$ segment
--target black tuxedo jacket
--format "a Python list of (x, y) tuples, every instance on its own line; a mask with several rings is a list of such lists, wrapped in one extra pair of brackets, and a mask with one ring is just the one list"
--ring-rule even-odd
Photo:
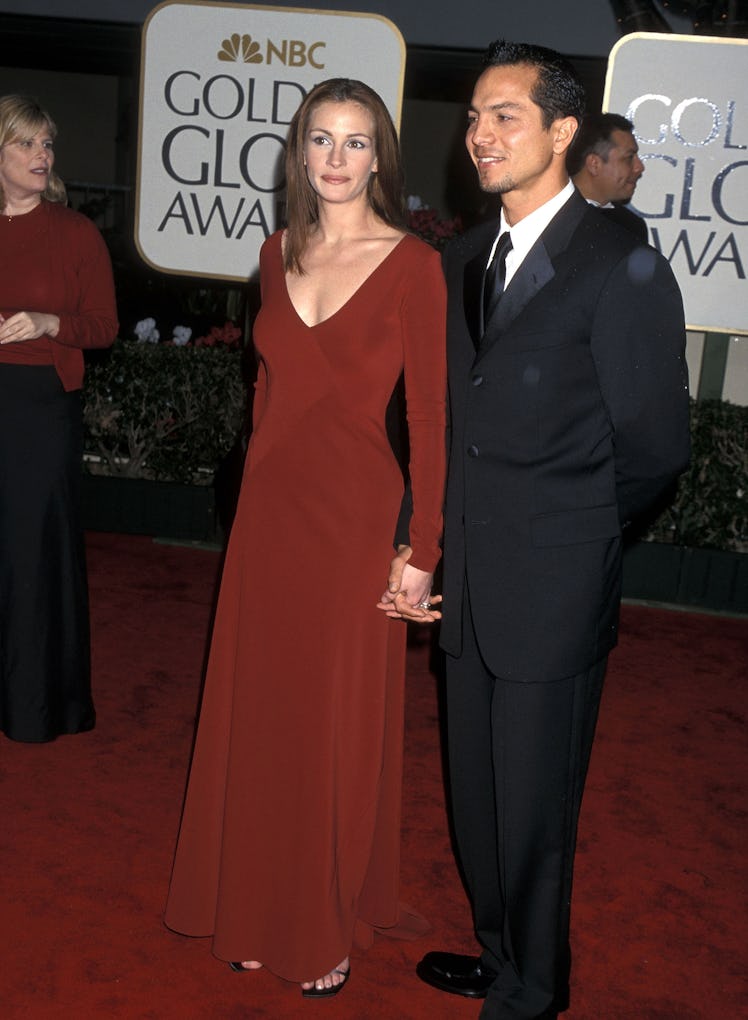
[(549, 224), (513, 278), (482, 337), (480, 318), (482, 275), (498, 224), (485, 224), (452, 241), (444, 255), (448, 290), (448, 347), (451, 436), (445, 517), (442, 646), (451, 656), (461, 654), (463, 600), (468, 597), (479, 647), (490, 670), (497, 676), (524, 681), (554, 680), (584, 671), (615, 645), (620, 589), (622, 528), (649, 507), (687, 465), (689, 454), (688, 388), (684, 357), (685, 333), (681, 296), (668, 263), (656, 251), (606, 220), (576, 192)]
[(648, 243), (648, 229), (646, 221), (640, 216), (625, 206), (621, 205), (616, 206), (596, 207), (603, 216), (633, 232), (637, 239), (642, 243)]

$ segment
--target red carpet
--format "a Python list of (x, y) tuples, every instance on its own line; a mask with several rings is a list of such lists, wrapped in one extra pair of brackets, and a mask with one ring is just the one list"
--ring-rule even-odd
[[(402, 897), (431, 919), (434, 934), (420, 943), (377, 942), (369, 953), (352, 957), (352, 981), (337, 1000), (310, 1004), (296, 989), (266, 973), (238, 975), (211, 957), (207, 941), (186, 939), (164, 930), (161, 920), (189, 755), (218, 558), (213, 552), (155, 544), (143, 537), (89, 534), (95, 690), (99, 720), (94, 732), (44, 745), (17, 745), (0, 736), (0, 932), (0, 1016), (22, 1020), (117, 1018), (221, 1020), (336, 1017), (345, 1020), (459, 1020), (478, 1017), (479, 1004), (439, 993), (421, 984), (412, 972), (416, 961), (429, 948), (473, 951), (468, 911), (451, 856), (441, 781), (435, 680), (428, 670), (428, 645), (416, 642), (410, 651)], [(581, 824), (573, 923), (575, 962), (569, 1020), (726, 1020), (746, 1015), (747, 934), (744, 859), (746, 807), (745, 689), (748, 631), (746, 621), (626, 605), (620, 647), (612, 657)]]

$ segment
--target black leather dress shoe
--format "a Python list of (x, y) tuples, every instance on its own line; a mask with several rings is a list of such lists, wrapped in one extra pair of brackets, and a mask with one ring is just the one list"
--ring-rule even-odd
[(496, 972), (486, 967), (478, 957), (442, 952), (430, 952), (417, 964), (416, 973), (426, 983), (443, 991), (472, 998), (484, 998), (489, 988), (497, 976)]

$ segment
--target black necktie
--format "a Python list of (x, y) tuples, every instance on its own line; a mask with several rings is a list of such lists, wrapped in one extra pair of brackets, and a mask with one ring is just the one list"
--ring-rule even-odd
[(496, 245), (493, 256), (485, 272), (483, 291), (483, 318), (484, 328), (489, 321), (501, 297), (504, 287), (506, 264), (506, 259), (512, 248), (512, 244), (509, 231), (505, 231), (500, 236)]

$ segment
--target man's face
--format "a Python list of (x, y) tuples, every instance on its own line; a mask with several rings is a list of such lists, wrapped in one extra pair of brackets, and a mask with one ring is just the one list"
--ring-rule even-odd
[(477, 171), (482, 190), (503, 195), (515, 192), (539, 205), (557, 191), (557, 176), (552, 167), (559, 143), (557, 126), (562, 122), (556, 121), (548, 130), (543, 127), (541, 110), (531, 98), (530, 93), (537, 79), (537, 70), (528, 64), (488, 67), (476, 83), (468, 115), (466, 146)]
[(631, 132), (615, 129), (611, 133), (612, 146), (605, 161), (599, 155), (596, 175), (599, 195), (603, 196), (605, 202), (626, 203), (631, 200), (639, 179), (644, 171), (644, 166), (638, 155), (638, 146)]

